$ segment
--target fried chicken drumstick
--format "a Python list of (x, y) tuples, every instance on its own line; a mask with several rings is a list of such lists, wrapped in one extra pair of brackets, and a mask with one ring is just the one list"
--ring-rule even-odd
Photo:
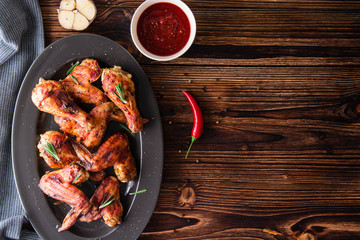
[(39, 110), (58, 116), (60, 116), (74, 121), (82, 127), (89, 128), (93, 127), (93, 123), (91, 122), (88, 114), (83, 110), (75, 104), (61, 83), (57, 81), (40, 79), (39, 84), (33, 89), (32, 94), (32, 99), (33, 103), (37, 106)]
[(69, 229), (76, 221), (81, 214), (86, 214), (90, 209), (91, 205), (86, 195), (79, 189), (73, 185), (86, 181), (89, 177), (89, 173), (79, 166), (72, 164), (74, 165), (67, 165), (62, 169), (47, 173), (41, 177), (39, 185), (40, 189), (47, 195), (53, 198), (66, 203), (70, 205), (72, 208), (68, 213), (64, 219), (62, 225), (58, 230), (60, 232)]
[(76, 122), (70, 119), (59, 116), (55, 116), (55, 121), (60, 127), (60, 129), (70, 135), (75, 136), (77, 141), (83, 144), (91, 151), (97, 148), (100, 144), (103, 138), (108, 125), (111, 120), (114, 120), (119, 122), (126, 123), (126, 119), (124, 115), (120, 109), (116, 107), (114, 103), (110, 102), (106, 102), (99, 105), (95, 107), (90, 111), (89, 115), (92, 126), (88, 128), (86, 127), (82, 127)]
[(84, 59), (80, 65), (76, 66), (73, 70), (65, 79), (61, 80), (61, 82), (64, 86), (66, 90), (73, 99), (77, 102), (79, 101), (84, 103), (98, 105), (105, 102), (109, 101), (105, 94), (98, 88), (91, 84), (92, 83), (98, 80), (101, 75), (102, 71), (98, 64), (97, 60), (91, 59)]
[(136, 103), (135, 94), (135, 87), (130, 74), (122, 70), (118, 65), (113, 68), (109, 68), (103, 69), (103, 71), (101, 79), (103, 88), (108, 97), (123, 111), (126, 117), (128, 126), (130, 130), (134, 133), (139, 132), (143, 130), (143, 122), (142, 118), (139, 113)]
[(110, 120), (115, 120), (121, 122), (126, 122), (125, 116), (120, 109), (116, 107), (114, 103), (108, 102), (103, 103), (93, 108), (89, 114), (76, 105), (63, 86), (60, 82), (51, 80), (41, 80), (39, 84), (34, 89), (32, 93), (32, 99), (35, 105), (42, 111), (55, 115), (55, 120), (59, 125), (61, 130), (71, 135), (76, 136), (77, 140), (85, 145), (91, 151), (98, 147), (102, 140)]
[(90, 222), (98, 219), (102, 217), (105, 223), (110, 227), (112, 227), (122, 222), (123, 208), (120, 199), (119, 188), (119, 184), (116, 178), (112, 176), (105, 178), (102, 182), (98, 187), (90, 200), (91, 208), (89, 212), (83, 216), (80, 217), (79, 220), (85, 222)]

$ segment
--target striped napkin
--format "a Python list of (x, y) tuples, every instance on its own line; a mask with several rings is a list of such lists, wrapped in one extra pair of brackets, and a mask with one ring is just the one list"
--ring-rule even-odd
[(13, 113), (16, 99), (21, 83), (28, 69), (34, 60), (41, 52), (44, 48), (44, 37), (41, 11), (37, 0), (0, 0), (0, 240), (15, 239), (40, 239), (27, 220), (25, 212), (18, 196), (12, 171), (11, 152), (11, 130)]

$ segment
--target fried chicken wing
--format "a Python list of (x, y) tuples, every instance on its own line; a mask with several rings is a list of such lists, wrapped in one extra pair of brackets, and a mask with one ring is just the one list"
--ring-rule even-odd
[(108, 99), (104, 93), (99, 89), (95, 86), (91, 84), (100, 78), (102, 71), (98, 64), (97, 60), (91, 59), (84, 59), (80, 65), (76, 66), (73, 70), (65, 79), (61, 80), (61, 84), (62, 83), (69, 94), (76, 102), (79, 101), (84, 103), (98, 105), (108, 101)]
[(102, 182), (98, 187), (90, 200), (91, 206), (91, 210), (85, 215), (80, 217), (79, 220), (85, 222), (90, 222), (98, 219), (102, 217), (106, 224), (110, 227), (112, 227), (122, 222), (123, 208), (120, 199), (119, 188), (119, 184), (116, 178), (112, 176), (105, 178)]
[(72, 120), (79, 124), (79, 126), (88, 128), (93, 126), (93, 125), (88, 114), (75, 104), (61, 83), (57, 81), (40, 79), (39, 84), (33, 89), (32, 94), (32, 99), (33, 103), (37, 106), (39, 110), (45, 112), (58, 116), (64, 117), (68, 119)]
[[(80, 161), (76, 154), (71, 144), (70, 143), (68, 135), (61, 133), (57, 131), (48, 131), (40, 135), (40, 140), (37, 147), (38, 147), (40, 153), (39, 156), (43, 158), (50, 168), (62, 168), (70, 164), (74, 164)], [(98, 172), (90, 172), (89, 179), (93, 181), (101, 181), (105, 178), (106, 174), (105, 170), (102, 170)], [(48, 143), (52, 145), (56, 152), (58, 159), (52, 155), (46, 150), (46, 146)]]
[(115, 120), (121, 122), (126, 122), (126, 118), (120, 109), (116, 107), (114, 103), (110, 102), (106, 102), (99, 105), (95, 107), (91, 110), (89, 114), (91, 121), (94, 124), (88, 128), (82, 127), (76, 122), (72, 120), (63, 117), (55, 116), (55, 121), (60, 127), (60, 129), (68, 134), (75, 136), (77, 141), (83, 144), (91, 151), (92, 151), (99, 146), (102, 140), (110, 120)]
[(91, 153), (86, 147), (79, 143), (75, 141), (71, 141), (74, 149), (79, 159), (80, 159), (79, 164), (84, 167), (88, 171), (93, 172), (97, 172), (113, 166), (115, 167), (115, 172), (118, 178), (122, 182), (128, 182), (132, 180), (137, 174), (136, 167), (131, 153), (127, 135), (119, 132), (114, 134), (107, 139), (99, 148), (95, 153)]
[[(54, 168), (62, 168), (71, 163), (75, 163), (79, 161), (79, 160), (73, 148), (68, 140), (68, 135), (64, 134), (57, 131), (48, 131), (40, 135), (40, 140), (37, 146), (39, 150), (40, 154), (39, 154), (45, 161), (49, 167)], [(58, 159), (49, 153), (46, 149), (47, 144), (51, 144), (54, 148), (58, 157)]]
[[(102, 78), (102, 86), (104, 90), (107, 95), (124, 113), (126, 117), (129, 129), (133, 132), (139, 132), (143, 130), (143, 122), (142, 118), (139, 113), (136, 103), (135, 94), (135, 87), (130, 74), (122, 70), (118, 65), (113, 68), (103, 69)], [(119, 94), (117, 87), (121, 90)], [(121, 98), (120, 95), (124, 95)], [(120, 99), (123, 98), (123, 100)]]
[(67, 165), (62, 169), (47, 173), (41, 177), (39, 185), (40, 189), (47, 195), (53, 198), (66, 203), (70, 205), (72, 208), (68, 213), (64, 219), (62, 225), (58, 230), (60, 232), (69, 229), (76, 221), (81, 214), (86, 214), (90, 209), (91, 205), (86, 195), (79, 189), (73, 185), (86, 181), (89, 177), (89, 173), (79, 166), (75, 165)]

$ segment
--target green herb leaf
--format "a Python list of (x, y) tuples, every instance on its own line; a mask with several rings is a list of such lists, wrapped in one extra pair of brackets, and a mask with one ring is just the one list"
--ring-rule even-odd
[(136, 192), (130, 193), (128, 194), (130, 195), (134, 195), (146, 192), (147, 190), (148, 189), (143, 189)]
[(115, 84), (116, 90), (116, 92), (115, 93), (122, 102), (126, 104), (128, 102), (125, 99), (125, 95), (123, 87), (122, 88), (121, 84), (117, 84), (116, 86)]
[(113, 194), (110, 196), (109, 197), (104, 203), (99, 206), (99, 209), (103, 208), (109, 205), (116, 200), (115, 199), (113, 196)]
[(57, 160), (59, 161), (60, 159), (53, 145), (47, 141), (46, 140), (46, 145), (43, 145), (44, 149)]
[(68, 70), (66, 74), (69, 75), (71, 72), (72, 74), (72, 72), (76, 66), (80, 65), (80, 63), (78, 60), (74, 65), (73, 64), (69, 70)]
[(72, 75), (71, 76), (72, 80), (77, 84), (79, 84), (76, 78)]
[(133, 134), (131, 131), (128, 127), (121, 123), (119, 123), (122, 128), (128, 132), (128, 133)]
[(76, 177), (72, 182), (73, 183), (77, 181), (82, 175), (84, 173), (80, 172), (79, 173)]

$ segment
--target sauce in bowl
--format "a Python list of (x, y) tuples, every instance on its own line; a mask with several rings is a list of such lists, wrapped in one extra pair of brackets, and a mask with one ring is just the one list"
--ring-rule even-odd
[(170, 56), (180, 51), (187, 43), (190, 37), (190, 22), (183, 10), (171, 3), (165, 2), (160, 2), (150, 6), (140, 15), (137, 26), (137, 33), (140, 42), (146, 50), (153, 54), (160, 56)]

